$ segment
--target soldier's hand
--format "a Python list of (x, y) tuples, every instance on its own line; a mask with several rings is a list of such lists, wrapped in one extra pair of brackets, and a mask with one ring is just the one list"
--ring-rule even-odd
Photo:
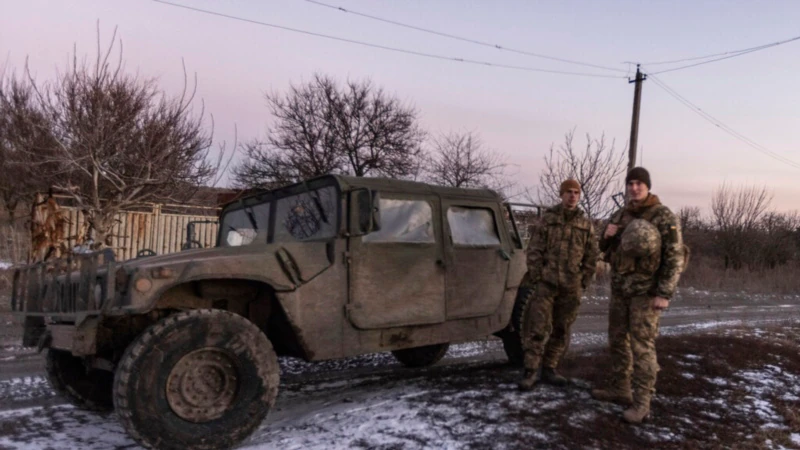
[(651, 305), (652, 309), (658, 311), (662, 311), (668, 308), (669, 306), (669, 300), (662, 297), (653, 297)]
[(604, 236), (605, 238), (609, 238), (614, 236), (618, 233), (619, 226), (614, 224), (608, 224), (605, 230)]

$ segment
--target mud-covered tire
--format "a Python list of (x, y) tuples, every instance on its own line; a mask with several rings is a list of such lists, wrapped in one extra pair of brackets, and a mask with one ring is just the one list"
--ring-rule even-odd
[(392, 351), (393, 356), (401, 363), (408, 367), (424, 367), (432, 365), (441, 360), (445, 355), (449, 347), (449, 343), (444, 343)]
[(502, 340), (504, 349), (510, 364), (516, 367), (522, 367), (523, 363), (523, 353), (521, 337), (525, 313), (532, 298), (535, 290), (531, 287), (521, 286), (518, 290), (508, 327), (499, 334)]
[(178, 313), (161, 320), (147, 329), (128, 346), (118, 366), (114, 382), (114, 404), (120, 421), (126, 430), (138, 443), (147, 448), (166, 449), (217, 449), (230, 448), (245, 439), (263, 422), (276, 399), (279, 382), (279, 368), (276, 355), (270, 342), (258, 327), (245, 318), (222, 310), (205, 309)]
[(86, 367), (82, 358), (73, 356), (70, 352), (52, 349), (48, 349), (46, 360), (46, 372), (49, 383), (56, 393), (80, 409), (102, 412), (109, 412), (113, 410), (113, 384), (114, 376), (112, 372), (95, 369), (87, 371)]

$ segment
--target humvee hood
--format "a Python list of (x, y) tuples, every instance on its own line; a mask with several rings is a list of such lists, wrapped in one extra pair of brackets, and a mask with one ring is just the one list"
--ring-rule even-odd
[(185, 264), (193, 262), (212, 262), (232, 258), (239, 258), (249, 256), (257, 256), (272, 253), (280, 246), (274, 245), (249, 245), (251, 246), (229, 247), (215, 247), (211, 248), (186, 250), (181, 252), (134, 259), (123, 262), (122, 264), (125, 268), (132, 269), (146, 269), (159, 267)]
[(220, 247), (205, 249), (188, 250), (177, 253), (136, 259), (121, 264), (126, 270), (144, 272), (161, 268), (174, 269), (174, 277), (181, 280), (212, 278), (238, 278), (260, 280), (271, 284), (277, 290), (292, 289), (309, 281), (332, 265), (332, 250), (326, 242), (294, 242), (290, 243), (261, 244), (236, 247)]

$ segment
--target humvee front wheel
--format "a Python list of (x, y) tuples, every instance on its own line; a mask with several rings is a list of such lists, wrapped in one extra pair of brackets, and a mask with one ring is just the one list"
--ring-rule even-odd
[(423, 367), (433, 365), (444, 357), (449, 347), (449, 343), (444, 343), (392, 351), (393, 356), (401, 363), (408, 367)]
[(52, 349), (48, 349), (46, 360), (46, 373), (49, 382), (54, 391), (74, 405), (82, 409), (94, 411), (113, 411), (113, 402), (112, 389), (114, 377), (113, 373), (96, 369), (87, 370), (82, 358), (73, 356), (70, 352)]
[(126, 350), (118, 366), (114, 382), (114, 402), (118, 416), (127, 432), (137, 441), (147, 448), (170, 449), (213, 449), (230, 448), (249, 436), (264, 419), (274, 403), (278, 391), (279, 371), (276, 355), (270, 342), (257, 326), (243, 317), (225, 311), (205, 309), (178, 313), (161, 320), (143, 332)]

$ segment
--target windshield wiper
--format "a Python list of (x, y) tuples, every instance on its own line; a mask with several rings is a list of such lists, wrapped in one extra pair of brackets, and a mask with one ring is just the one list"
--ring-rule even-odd
[(258, 227), (253, 210), (252, 206), (248, 206), (244, 208), (244, 210), (252, 226), (255, 231), (258, 231)]
[(304, 181), (303, 185), (305, 186), (308, 193), (311, 197), (320, 215), (323, 222), (327, 224), (329, 223), (326, 213), (319, 197), (319, 192), (316, 190), (312, 191)]

